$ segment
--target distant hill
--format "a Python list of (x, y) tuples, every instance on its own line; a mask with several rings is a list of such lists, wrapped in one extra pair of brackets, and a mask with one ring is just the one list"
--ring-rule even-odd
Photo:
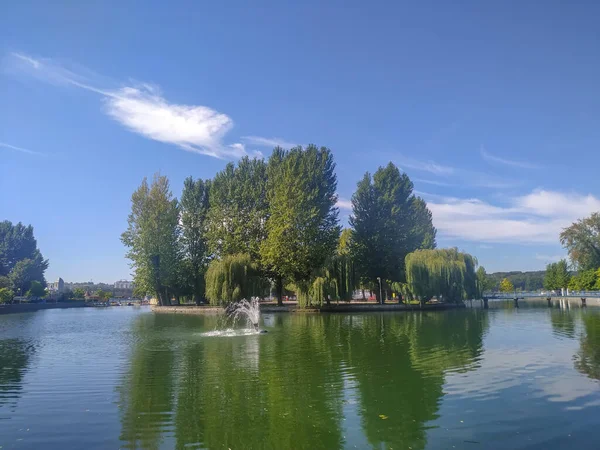
[(493, 286), (493, 290), (495, 291), (499, 290), (499, 285), (502, 279), (507, 278), (512, 282), (516, 290), (521, 291), (535, 291), (543, 289), (543, 283), (545, 274), (545, 270), (533, 271), (523, 272), (519, 271), (503, 272), (497, 272), (488, 274), (488, 278)]

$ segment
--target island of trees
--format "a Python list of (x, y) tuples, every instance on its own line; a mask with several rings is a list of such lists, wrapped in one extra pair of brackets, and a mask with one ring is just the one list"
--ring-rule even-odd
[(356, 289), (367, 289), (375, 293), (378, 300), (426, 301), (434, 297), (442, 301), (455, 302), (479, 296), (485, 279), (485, 269), (477, 267), (477, 259), (456, 249), (436, 249), (436, 234), (431, 214), (424, 200), (414, 194), (412, 181), (392, 163), (364, 175), (353, 194), (349, 228), (340, 227), (335, 166), (332, 152), (327, 148), (310, 145), (286, 150), (275, 148), (268, 159), (241, 158), (236, 164), (230, 163), (211, 180), (186, 178), (180, 200), (174, 197), (167, 177), (156, 174), (150, 183), (145, 178), (132, 196), (128, 227), (121, 238), (127, 249), (138, 294), (152, 294), (162, 306), (185, 300), (216, 305), (254, 296), (263, 298), (274, 292), (280, 305), (285, 292), (294, 292), (300, 306), (320, 306), (333, 300), (349, 301)]

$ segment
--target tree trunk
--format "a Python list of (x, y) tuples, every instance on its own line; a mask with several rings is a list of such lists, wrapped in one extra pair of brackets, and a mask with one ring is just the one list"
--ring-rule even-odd
[(197, 292), (194, 292), (193, 296), (193, 300), (196, 305), (200, 305), (201, 303), (201, 299)]
[(276, 278), (276, 289), (277, 305), (279, 306), (283, 306), (283, 280), (280, 276)]

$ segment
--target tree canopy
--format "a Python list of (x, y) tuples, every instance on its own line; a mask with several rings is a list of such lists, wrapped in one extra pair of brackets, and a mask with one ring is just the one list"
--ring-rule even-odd
[(512, 282), (507, 278), (504, 278), (500, 283), (499, 287), (501, 292), (507, 293), (514, 292), (514, 286)]
[(227, 255), (220, 259), (216, 259), (211, 262), (206, 273), (206, 296), (212, 305), (222, 305), (256, 296), (263, 296), (269, 287), (261, 277), (255, 263), (252, 263), (250, 256), (247, 254), (238, 254), (236, 255)]
[(563, 259), (556, 263), (547, 264), (546, 273), (544, 280), (544, 288), (550, 290), (556, 290), (565, 289), (568, 287), (571, 276), (568, 269), (568, 265), (566, 260)]
[(412, 294), (423, 301), (436, 297), (448, 302), (458, 302), (465, 299), (473, 298), (478, 295), (477, 278), (475, 271), (477, 260), (469, 254), (460, 252), (456, 248), (442, 249), (418, 250), (406, 255), (406, 273), (407, 283)]
[(378, 278), (389, 282), (406, 280), (404, 272), (406, 255), (417, 249), (434, 249), (436, 231), (432, 224), (432, 216), (424, 201), (413, 194), (413, 185), (406, 173), (401, 173), (391, 161), (386, 167), (380, 167), (372, 177), (368, 172), (359, 183), (352, 199), (352, 214), (349, 220), (352, 230), (352, 250), (357, 272), (363, 283), (372, 288), (376, 287)]
[(170, 304), (168, 290), (175, 291), (178, 287), (179, 266), (181, 255), (180, 247), (179, 206), (170, 189), (169, 182), (166, 177), (155, 174), (150, 187), (145, 178), (137, 190), (132, 194), (132, 208), (128, 220), (128, 228), (122, 235), (121, 240), (128, 249), (127, 256), (131, 261), (131, 266), (134, 270), (134, 281), (138, 290), (143, 290), (156, 296), (162, 305)]
[(45, 271), (48, 267), (48, 260), (44, 259), (40, 251), (37, 247), (37, 242), (34, 236), (32, 225), (26, 226), (19, 222), (13, 225), (12, 222), (5, 220), (0, 223), (0, 278), (3, 278), (2, 284), (9, 284), (13, 291), (24, 294), (29, 290), (32, 282), (37, 280), (44, 288), (46, 284), (44, 276)]
[(563, 230), (560, 235), (560, 242), (567, 250), (571, 261), (577, 269), (581, 270), (592, 269), (597, 269), (600, 265), (600, 213), (597, 212), (586, 218), (579, 220)]

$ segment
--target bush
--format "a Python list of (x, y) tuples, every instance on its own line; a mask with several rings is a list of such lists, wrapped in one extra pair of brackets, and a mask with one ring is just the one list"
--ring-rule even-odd
[(14, 295), (13, 291), (8, 288), (4, 287), (0, 289), (0, 304), (7, 303), (11, 301)]

